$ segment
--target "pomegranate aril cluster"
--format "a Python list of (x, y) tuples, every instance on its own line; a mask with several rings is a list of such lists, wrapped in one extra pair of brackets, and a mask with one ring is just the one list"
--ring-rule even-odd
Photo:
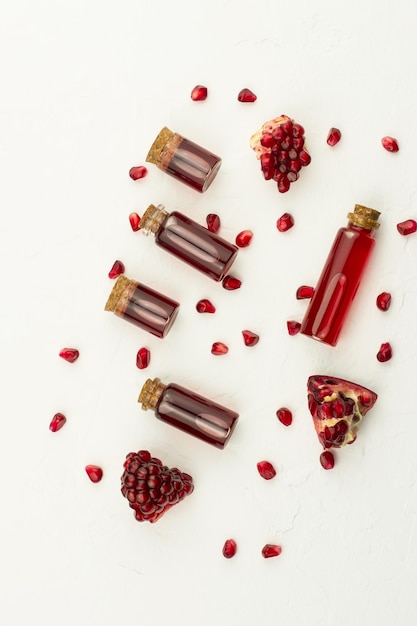
[(251, 138), (250, 145), (260, 160), (261, 170), (265, 179), (275, 181), (279, 192), (284, 193), (288, 191), (291, 184), (298, 180), (302, 167), (309, 165), (311, 158), (305, 147), (304, 128), (286, 115), (282, 115), (263, 125), (261, 130), (254, 134)]
[(177, 468), (170, 468), (162, 463), (160, 459), (151, 456), (150, 451), (142, 450), (136, 453), (128, 453), (124, 465), (124, 471), (121, 478), (121, 493), (127, 499), (137, 521), (147, 521), (154, 523), (171, 508), (193, 492), (193, 479), (189, 474), (182, 472)]

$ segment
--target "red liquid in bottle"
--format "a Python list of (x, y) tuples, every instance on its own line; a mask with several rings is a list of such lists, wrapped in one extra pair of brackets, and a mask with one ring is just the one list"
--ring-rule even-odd
[(200, 192), (204, 192), (211, 183), (218, 172), (221, 164), (221, 159), (217, 156), (191, 141), (187, 139), (183, 138), (173, 155), (167, 166), (166, 172), (180, 180)]
[[(360, 227), (356, 224), (351, 223), (346, 227), (339, 229), (302, 323), (301, 328), (302, 333), (330, 345), (335, 346), (350, 306), (355, 296), (375, 242), (372, 235), (373, 229)], [(379, 212), (374, 211), (379, 217)]]
[(218, 282), (227, 274), (238, 252), (238, 248), (181, 213), (174, 211), (167, 216), (155, 234), (155, 240), (158, 245)]

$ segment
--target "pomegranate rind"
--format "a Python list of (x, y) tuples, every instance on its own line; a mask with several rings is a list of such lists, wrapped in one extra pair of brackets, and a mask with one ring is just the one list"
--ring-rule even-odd
[(320, 442), (324, 449), (340, 448), (355, 441), (360, 423), (367, 412), (372, 409), (378, 397), (376, 393), (365, 387), (356, 383), (332, 376), (316, 375), (309, 377), (307, 384), (307, 393), (309, 410), (312, 416), (315, 429)]

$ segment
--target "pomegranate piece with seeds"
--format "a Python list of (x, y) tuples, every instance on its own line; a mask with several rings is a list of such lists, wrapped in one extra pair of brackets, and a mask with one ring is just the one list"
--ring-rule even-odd
[(116, 260), (113, 264), (108, 274), (108, 277), (112, 279), (116, 278), (125, 272), (125, 268), (124, 264), (120, 260)]
[(227, 354), (229, 349), (227, 345), (222, 342), (214, 342), (211, 349), (211, 353), (216, 356), (221, 356)]
[(59, 356), (69, 363), (74, 363), (79, 357), (79, 350), (74, 348), (64, 348), (59, 351)]
[(259, 335), (249, 330), (243, 330), (242, 333), (244, 344), (249, 347), (251, 347), (255, 345), (259, 342)]
[(293, 336), (299, 333), (301, 328), (301, 323), (294, 320), (288, 320), (287, 323), (287, 329), (289, 336)]
[(150, 362), (150, 353), (149, 349), (145, 347), (141, 347), (138, 351), (136, 357), (136, 365), (138, 369), (146, 369), (148, 366)]
[(380, 362), (385, 362), (391, 359), (392, 357), (392, 348), (389, 342), (385, 342), (387, 343), (382, 343), (378, 352), (376, 356), (377, 356), (377, 360)]
[(256, 101), (257, 100), (257, 96), (249, 89), (247, 88), (243, 88), (239, 93), (237, 98), (239, 102), (248, 103), (252, 103)]
[(342, 447), (355, 441), (360, 423), (363, 417), (374, 405), (377, 399), (376, 393), (358, 384), (339, 378), (320, 375), (309, 376), (307, 385), (308, 397), (308, 405), (320, 443), (325, 449)]
[(339, 129), (337, 128), (332, 127), (329, 131), (329, 132), (327, 136), (327, 144), (332, 147), (334, 146), (340, 141), (341, 137), (341, 133)]
[(397, 224), (397, 229), (400, 234), (404, 236), (406, 236), (415, 233), (417, 230), (417, 223), (414, 219), (409, 219), (407, 220)]
[(264, 460), (257, 463), (257, 468), (260, 475), (260, 476), (266, 480), (270, 480), (276, 476), (276, 471), (272, 464), (268, 461)]
[(53, 432), (57, 432), (59, 430), (65, 425), (66, 421), (66, 417), (61, 413), (56, 413), (53, 417), (49, 425), (49, 429)]
[(266, 180), (272, 180), (276, 182), (279, 193), (284, 193), (288, 191), (291, 184), (298, 180), (302, 168), (310, 164), (311, 158), (305, 147), (304, 128), (285, 114), (263, 124), (262, 128), (251, 136), (250, 145), (260, 162), (262, 174)]
[(239, 233), (238, 234), (235, 239), (235, 242), (238, 247), (243, 248), (249, 246), (252, 240), (253, 236), (253, 232), (250, 230), (244, 230)]
[(386, 136), (381, 139), (381, 143), (386, 151), (394, 153), (399, 151), (399, 148), (398, 143), (396, 139), (390, 136)]
[(276, 221), (276, 226), (279, 232), (285, 232), (287, 231), (294, 226), (294, 220), (291, 214), (287, 213), (285, 213)]
[(196, 304), (196, 308), (197, 312), (202, 313), (215, 313), (216, 310), (214, 306), (209, 299), (200, 299)]
[(279, 556), (281, 554), (282, 550), (281, 546), (274, 544), (266, 544), (262, 549), (261, 553), (264, 558), (270, 558)]
[(130, 168), (129, 173), (130, 178), (135, 181), (143, 178), (147, 175), (148, 171), (146, 167), (144, 166), (135, 166)]
[(207, 229), (211, 232), (212, 232), (216, 234), (219, 230), (221, 225), (220, 217), (216, 214), (210, 214), (206, 215), (206, 219)]
[(310, 286), (302, 285), (297, 289), (296, 294), (296, 299), (300, 300), (301, 299), (311, 299), (313, 296), (315, 291), (314, 287)]
[(230, 275), (228, 275), (223, 278), (222, 284), (223, 288), (227, 290), (235, 290), (240, 288), (242, 283), (241, 283), (240, 279), (237, 278)]
[(237, 549), (237, 545), (235, 540), (231, 539), (227, 539), (224, 544), (223, 546), (222, 553), (224, 557), (229, 559), (235, 556)]
[(334, 456), (330, 450), (326, 450), (321, 453), (320, 457), (320, 462), (322, 466), (325, 470), (328, 470), (333, 469), (335, 462)]
[(276, 411), (276, 415), (278, 419), (283, 425), (289, 427), (292, 423), (292, 413), (289, 409), (285, 407), (282, 407)]
[(132, 452), (127, 455), (124, 464), (124, 471), (121, 477), (121, 493), (128, 500), (129, 506), (133, 509), (136, 520), (140, 522), (147, 521), (154, 523), (164, 515), (168, 510), (191, 494), (194, 488), (192, 478), (189, 474), (182, 472), (177, 468), (170, 468), (162, 463), (160, 459), (151, 456), (150, 452), (146, 450)]
[(376, 304), (378, 308), (382, 311), (387, 311), (391, 304), (392, 295), (388, 292), (382, 292), (377, 296), (376, 300)]
[(194, 101), (202, 101), (206, 100), (208, 93), (208, 88), (202, 85), (197, 85), (192, 89), (191, 94), (191, 99)]
[(93, 483), (97, 483), (101, 481), (103, 476), (103, 472), (102, 468), (96, 465), (94, 465), (90, 464), (90, 465), (85, 466), (85, 470), (89, 478)]
[(137, 232), (140, 228), (140, 216), (135, 212), (133, 212), (129, 214), (129, 220), (131, 227), (134, 232)]

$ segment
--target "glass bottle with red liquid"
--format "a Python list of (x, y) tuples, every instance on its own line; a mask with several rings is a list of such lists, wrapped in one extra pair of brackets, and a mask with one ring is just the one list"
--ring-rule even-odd
[(355, 296), (368, 261), (375, 244), (373, 233), (379, 226), (378, 220), (380, 213), (376, 210), (359, 205), (355, 205), (354, 212), (348, 214), (348, 225), (339, 229), (304, 317), (301, 327), (301, 333), (330, 345), (335, 346), (352, 302)]
[(156, 137), (146, 157), (146, 161), (154, 164), (163, 171), (200, 192), (206, 191), (217, 174), (221, 164), (221, 158), (202, 147), (165, 127), (164, 127)]
[(218, 448), (223, 449), (229, 440), (237, 423), (239, 415), (235, 412), (175, 383), (163, 384), (159, 378), (146, 380), (139, 395), (138, 401), (142, 406), (142, 410), (153, 409), (158, 419), (202, 440)]
[(155, 241), (157, 245), (179, 258), (216, 281), (221, 281), (228, 272), (238, 253), (238, 247), (230, 243), (188, 217), (179, 212), (175, 211), (168, 213), (163, 205), (150, 205), (146, 210), (141, 219), (140, 230), (147, 234), (155, 234)]

